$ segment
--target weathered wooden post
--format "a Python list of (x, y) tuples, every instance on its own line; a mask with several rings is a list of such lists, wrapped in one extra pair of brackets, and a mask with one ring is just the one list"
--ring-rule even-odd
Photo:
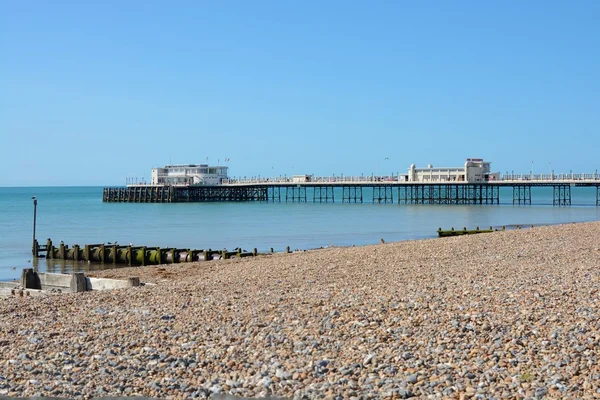
[(204, 249), (203, 254), (204, 261), (208, 261), (208, 252), (209, 251), (205, 250)]
[(252, 254), (254, 255), (252, 256), (257, 256), (258, 252), (257, 253), (257, 248), (254, 248)]
[(63, 241), (61, 241), (59, 247), (59, 249), (58, 258), (64, 260), (65, 258), (65, 246)]
[(53, 241), (49, 238), (48, 237), (46, 246), (47, 250), (46, 254), (46, 258), (51, 259), (55, 258), (54, 257), (54, 250), (52, 242)]
[(131, 266), (132, 264), (132, 249), (131, 245), (128, 245), (127, 247), (127, 251), (128, 265)]
[(105, 259), (105, 248), (104, 244), (101, 244), (99, 247), (99, 256), (100, 260), (98, 260), (102, 263), (104, 263)]
[(80, 257), (79, 256), (79, 251), (80, 249), (78, 244), (74, 244), (76, 245), (73, 245), (73, 258), (75, 261), (79, 261)]
[(146, 265), (146, 247), (144, 246), (140, 249), (142, 253), (141, 261), (141, 265), (144, 266)]
[(89, 244), (85, 244), (84, 247), (83, 257), (84, 261), (90, 261), (90, 248)]
[(117, 245), (113, 245), (112, 248), (112, 260), (113, 264), (116, 264), (117, 262), (117, 254), (118, 248), (117, 250)]
[(154, 264), (162, 264), (163, 257), (162, 255), (162, 251), (160, 247), (157, 247), (156, 249), (156, 253), (158, 258), (158, 262), (154, 261)]
[(286, 249), (286, 253), (290, 253), (290, 246), (287, 246)]

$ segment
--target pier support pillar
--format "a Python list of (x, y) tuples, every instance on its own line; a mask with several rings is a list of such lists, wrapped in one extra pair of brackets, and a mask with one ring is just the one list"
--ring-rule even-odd
[(379, 185), (373, 187), (373, 200), (372, 198), (373, 203), (393, 203), (393, 196), (392, 187), (387, 185)]
[(513, 205), (531, 205), (531, 187), (528, 185), (514, 185), (513, 188)]
[(342, 203), (363, 203), (362, 186), (343, 186), (342, 191)]
[(297, 186), (286, 186), (286, 202), (291, 202), (306, 203), (306, 186), (295, 185)]
[(553, 185), (553, 206), (562, 206), (571, 205), (571, 189), (570, 185)]
[(315, 186), (313, 189), (313, 203), (335, 203), (334, 194), (334, 188), (331, 186)]

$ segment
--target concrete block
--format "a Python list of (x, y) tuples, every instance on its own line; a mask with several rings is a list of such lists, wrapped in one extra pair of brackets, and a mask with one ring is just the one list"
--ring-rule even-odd
[(140, 281), (139, 277), (131, 277), (127, 279), (128, 288), (129, 287), (136, 287), (140, 286)]
[(71, 277), (70, 286), (71, 291), (75, 293), (79, 292), (83, 292), (87, 291), (87, 283), (85, 275), (83, 272), (76, 272), (78, 273), (73, 273)]
[(31, 268), (23, 269), (21, 279), (21, 286), (24, 288), (37, 289), (41, 289), (41, 284), (40, 279), (38, 273)]
[(129, 278), (133, 281), (127, 280), (122, 280), (102, 278), (86, 278), (88, 290), (105, 290), (126, 288), (130, 287), (135, 286), (135, 279), (137, 279), (137, 286), (139, 286), (139, 278)]
[(39, 273), (39, 277), (42, 289), (46, 290), (47, 289), (58, 288), (65, 289), (70, 287), (71, 283), (71, 275), (69, 274), (44, 273)]

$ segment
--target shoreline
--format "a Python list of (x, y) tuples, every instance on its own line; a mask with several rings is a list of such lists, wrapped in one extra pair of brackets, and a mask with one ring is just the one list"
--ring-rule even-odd
[(272, 395), (299, 398), (397, 398), (437, 396), (454, 398), (579, 397), (595, 395), (600, 388), (598, 357), (600, 282), (600, 243), (600, 222), (586, 222), (464, 236), (407, 241), (356, 247), (336, 247), (312, 251), (201, 263), (126, 268), (99, 272), (96, 276), (111, 277), (139, 276), (142, 282), (157, 284), (124, 290), (54, 295), (42, 298), (10, 298), (0, 301), (0, 364), (6, 365), (0, 383), (0, 395), (89, 397), (139, 395), (163, 398), (204, 398), (214, 392), (250, 397)]
[[(76, 269), (80, 272), (84, 272), (87, 274), (93, 274), (99, 271), (107, 271), (115, 269), (127, 268), (124, 266), (117, 266), (117, 268), (112, 268), (113, 264), (106, 264), (94, 262), (90, 263), (86, 263), (82, 261), (64, 260), (57, 259), (52, 261), (56, 264), (64, 263), (70, 265), (84, 267)], [(504, 226), (506, 231), (518, 229), (527, 229), (537, 227), (562, 225), (565, 224), (576, 224), (592, 222), (594, 221), (578, 221), (576, 222), (542, 223), (526, 224), (515, 224), (491, 226), (496, 231), (501, 231)], [(290, 253), (299, 252), (307, 252), (335, 247), (340, 248), (346, 248), (370, 246), (376, 245), (382, 243), (365, 243), (367, 244), (339, 245), (329, 245), (306, 249), (290, 249)], [(384, 242), (389, 244), (432, 239), (438, 238), (436, 231), (435, 233), (428, 237), (417, 237), (396, 241)], [(20, 275), (13, 278), (1, 278), (0, 282), (18, 282), (20, 279)], [(47, 262), (45, 258), (41, 258), (36, 262)], [(108, 268), (98, 268), (105, 265), (108, 265)], [(479, 229), (485, 229), (488, 227), (480, 226)], [(451, 227), (440, 227), (443, 229), (450, 229)], [(262, 254), (269, 254), (266, 249)], [(133, 266), (130, 268), (138, 268), (142, 266)], [(463, 227), (452, 227), (459, 230)], [(174, 265), (180, 265), (185, 263), (178, 263)], [(91, 265), (95, 269), (89, 269)], [(286, 253), (284, 251), (275, 253)], [(162, 265), (172, 265), (170, 264), (159, 264)], [(46, 270), (41, 272), (51, 272)], [(471, 227), (466, 228), (471, 230)], [(70, 271), (65, 272), (70, 274)]]

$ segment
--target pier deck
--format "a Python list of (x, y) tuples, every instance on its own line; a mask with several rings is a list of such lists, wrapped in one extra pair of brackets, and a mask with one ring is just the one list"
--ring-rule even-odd
[(596, 206), (600, 206), (600, 176), (596, 174), (547, 175), (509, 175), (498, 180), (483, 182), (435, 181), (414, 182), (402, 180), (402, 175), (393, 176), (347, 177), (342, 176), (322, 177), (311, 177), (310, 181), (300, 182), (288, 177), (266, 178), (230, 179), (220, 185), (178, 186), (132, 185), (125, 187), (103, 188), (103, 202), (164, 203), (197, 202), (241, 202), (250, 201), (269, 202), (360, 203), (364, 202), (410, 204), (500, 204), (500, 188), (509, 187), (513, 189), (512, 203), (516, 205), (531, 205), (531, 187), (553, 187), (553, 205), (562, 206), (571, 205), (571, 187), (594, 187), (596, 195)]

